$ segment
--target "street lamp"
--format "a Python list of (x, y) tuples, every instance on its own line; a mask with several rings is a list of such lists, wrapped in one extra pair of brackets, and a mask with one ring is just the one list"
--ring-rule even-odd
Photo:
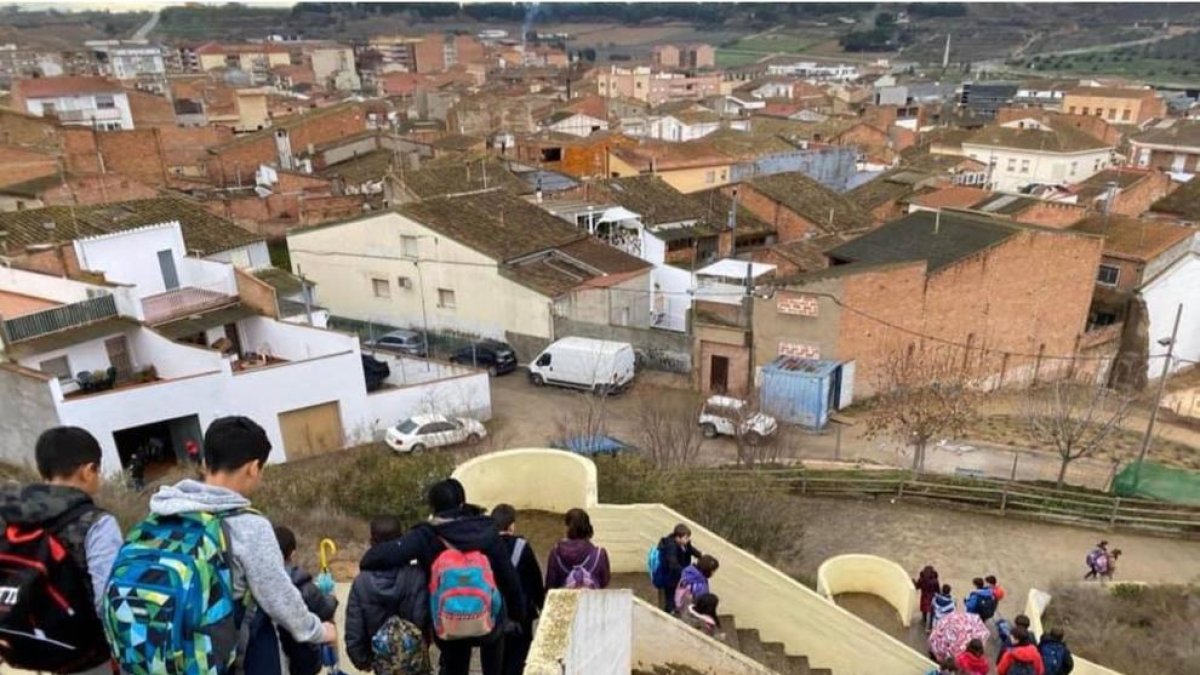
[(1181, 302), (1177, 308), (1171, 336), (1157, 341), (1159, 345), (1167, 348), (1154, 402), (1150, 413), (1149, 422), (1141, 446), (1137, 463), (1135, 467), (1132, 490), (1135, 494), (1140, 483), (1142, 467), (1149, 448), (1157, 416), (1168, 375), (1181, 318), (1183, 307)]

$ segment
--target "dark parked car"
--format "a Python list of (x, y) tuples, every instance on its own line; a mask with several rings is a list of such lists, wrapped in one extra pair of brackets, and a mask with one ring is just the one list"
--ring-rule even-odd
[(463, 347), (456, 351), (449, 360), (454, 363), (486, 369), (491, 376), (507, 374), (517, 369), (517, 361), (514, 350), (508, 344), (493, 340), (483, 340)]
[(373, 392), (383, 387), (386, 380), (390, 375), (390, 367), (387, 363), (377, 359), (367, 354), (360, 354), (363, 367), (366, 386), (368, 393)]

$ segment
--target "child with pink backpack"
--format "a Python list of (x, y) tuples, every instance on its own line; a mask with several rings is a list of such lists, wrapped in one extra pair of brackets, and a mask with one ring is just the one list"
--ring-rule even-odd
[(547, 562), (545, 587), (547, 591), (558, 588), (571, 589), (605, 589), (610, 581), (610, 567), (607, 553), (603, 548), (595, 546), (591, 541), (594, 531), (586, 511), (576, 508), (568, 511), (564, 519), (567, 530), (565, 539), (559, 541), (551, 552)]

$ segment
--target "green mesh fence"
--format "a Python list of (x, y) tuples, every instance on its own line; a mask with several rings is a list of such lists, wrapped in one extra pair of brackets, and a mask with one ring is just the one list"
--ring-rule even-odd
[(1135, 476), (1137, 465), (1135, 461), (1123, 469), (1115, 478), (1115, 491), (1119, 496), (1157, 499), (1175, 503), (1200, 505), (1200, 472), (1183, 470), (1148, 462), (1143, 463), (1140, 479), (1135, 490)]

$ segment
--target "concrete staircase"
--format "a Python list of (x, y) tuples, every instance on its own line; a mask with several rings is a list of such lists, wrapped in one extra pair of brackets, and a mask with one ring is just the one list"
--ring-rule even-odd
[[(731, 615), (720, 615), (721, 629), (724, 636), (723, 642), (735, 650), (781, 675), (833, 675), (829, 669), (811, 667), (806, 656), (785, 654), (784, 645), (778, 642), (765, 642), (761, 640), (758, 630), (751, 628), (738, 628), (735, 617)], [(658, 602), (657, 590), (652, 585), (647, 574), (641, 573), (613, 574), (609, 589), (626, 588), (630, 589), (640, 598), (656, 606)], [(643, 671), (635, 670), (633, 675), (651, 675)], [(659, 673), (660, 669), (655, 669), (653, 675), (667, 675), (667, 673)]]

